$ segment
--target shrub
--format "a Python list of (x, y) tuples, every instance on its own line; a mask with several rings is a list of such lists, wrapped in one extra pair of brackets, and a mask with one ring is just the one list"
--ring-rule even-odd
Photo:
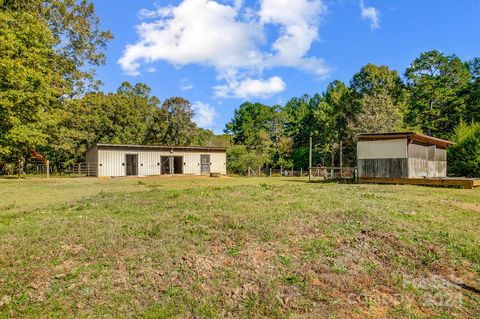
[(246, 174), (248, 167), (256, 168), (261, 167), (265, 164), (268, 159), (265, 154), (258, 154), (254, 151), (249, 150), (243, 145), (236, 145), (229, 148), (227, 152), (227, 169), (229, 173), (240, 174)]
[(469, 124), (461, 123), (455, 130), (454, 136), (451, 139), (457, 144), (448, 149), (449, 168), (449, 172), (458, 176), (475, 177), (480, 177), (480, 123), (475, 123)]

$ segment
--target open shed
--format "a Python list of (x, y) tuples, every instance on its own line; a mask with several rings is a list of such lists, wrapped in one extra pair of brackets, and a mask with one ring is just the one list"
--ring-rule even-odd
[(222, 175), (226, 175), (226, 149), (215, 147), (175, 146), (159, 146), (137, 145), (111, 144), (97, 144), (86, 151), (86, 163), (88, 167), (93, 167), (90, 176), (107, 177), (135, 176), (176, 175), (208, 175), (211, 173), (216, 173)]
[(445, 178), (447, 175), (447, 147), (454, 144), (450, 141), (432, 137), (427, 135), (411, 132), (402, 132), (400, 133), (385, 133), (363, 134), (357, 136), (357, 155), (358, 175), (360, 179), (365, 178), (400, 178), (404, 179), (415, 178)]

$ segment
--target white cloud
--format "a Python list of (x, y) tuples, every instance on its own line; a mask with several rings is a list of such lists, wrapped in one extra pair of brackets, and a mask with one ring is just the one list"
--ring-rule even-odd
[(188, 91), (194, 88), (194, 85), (189, 78), (182, 78), (180, 81), (179, 86), (182, 91)]
[(215, 109), (208, 104), (203, 103), (196, 101), (192, 106), (192, 108), (195, 114), (193, 119), (196, 124), (200, 127), (205, 128), (211, 128), (214, 123), (214, 119), (215, 119), (217, 113), (216, 113)]
[(250, 98), (248, 97), (266, 98), (285, 90), (286, 86), (285, 82), (279, 76), (274, 76), (266, 80), (246, 78), (242, 80), (232, 79), (228, 80), (225, 85), (217, 86), (214, 87), (215, 93), (217, 97), (230, 98)]
[(271, 24), (278, 25), (281, 33), (272, 46), (274, 54), (266, 58), (265, 62), (267, 66), (284, 66), (298, 68), (312, 73), (320, 77), (325, 77), (330, 71), (322, 59), (306, 56), (313, 42), (318, 39), (318, 30), (319, 18), (328, 11), (326, 7), (321, 1), (315, 1), (299, 0), (295, 1), (287, 0), (261, 0), (261, 8), (259, 13), (260, 21), (264, 24)]
[[(197, 64), (211, 66), (216, 70), (218, 80), (226, 82), (214, 88), (217, 96), (244, 97), (256, 95), (266, 96), (285, 88), (285, 83), (278, 77), (262, 80), (263, 70), (278, 67), (292, 67), (310, 73), (319, 78), (327, 76), (330, 70), (321, 58), (308, 55), (312, 43), (318, 39), (318, 28), (321, 17), (328, 11), (322, 0), (259, 0), (259, 7), (247, 7), (242, 0), (230, 1), (231, 5), (213, 0), (183, 0), (180, 4), (161, 7), (151, 10), (142, 9), (139, 14), (142, 19), (151, 19), (142, 22), (136, 27), (139, 38), (138, 42), (126, 46), (122, 56), (118, 62), (124, 71), (132, 75), (138, 75), (141, 64), (165, 61), (179, 67), (189, 64)], [(266, 34), (266, 27), (277, 29), (278, 35), (275, 39), (269, 39)], [(257, 89), (248, 89), (254, 82)]]
[(126, 72), (134, 75), (138, 73), (140, 62), (151, 62), (164, 60), (178, 66), (194, 63), (213, 66), (218, 69), (246, 67), (251, 63), (258, 63), (261, 59), (261, 54), (258, 50), (255, 42), (260, 40), (262, 30), (258, 24), (238, 21), (238, 10), (230, 6), (207, 0), (185, 0), (177, 6), (163, 7), (157, 8), (158, 19), (151, 22), (143, 22), (136, 27), (140, 40), (135, 44), (127, 46), (119, 62), (122, 67)]
[(374, 30), (380, 28), (380, 17), (379, 19), (380, 14), (378, 10), (376, 8), (372, 7), (366, 7), (364, 1), (365, 0), (360, 0), (360, 4), (361, 14), (362, 18), (370, 21), (370, 26), (372, 30)]

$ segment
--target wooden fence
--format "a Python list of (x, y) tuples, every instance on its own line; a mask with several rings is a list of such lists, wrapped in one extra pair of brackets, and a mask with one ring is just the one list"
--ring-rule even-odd
[(357, 180), (357, 167), (310, 167), (310, 180), (321, 180), (342, 179), (348, 179)]
[(87, 163), (77, 163), (72, 165), (72, 168), (71, 173), (75, 175), (92, 176), (97, 176), (97, 163), (91, 162)]

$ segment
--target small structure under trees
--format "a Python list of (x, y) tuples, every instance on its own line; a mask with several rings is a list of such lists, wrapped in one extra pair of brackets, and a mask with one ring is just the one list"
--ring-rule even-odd
[(397, 132), (395, 133), (381, 133), (361, 134), (357, 136), (357, 161), (359, 182), (435, 185), (456, 185), (471, 188), (480, 185), (480, 180), (447, 178), (447, 148), (455, 143), (415, 132)]

